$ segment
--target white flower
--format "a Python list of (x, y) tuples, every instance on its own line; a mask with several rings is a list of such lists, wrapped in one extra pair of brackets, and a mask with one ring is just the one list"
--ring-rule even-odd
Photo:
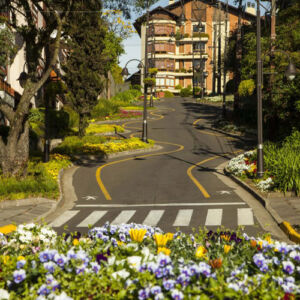
[(131, 257), (127, 257), (127, 261), (130, 266), (137, 270), (140, 268), (142, 258), (139, 256), (129, 256)]
[(57, 294), (51, 293), (48, 297), (48, 299), (59, 300), (73, 300), (73, 298), (68, 296), (65, 292), (63, 292), (59, 295), (55, 295)]
[(115, 256), (110, 256), (108, 259), (108, 265), (114, 265), (116, 258)]
[(9, 295), (10, 296), (8, 292), (6, 290), (2, 289), (0, 289), (0, 299), (3, 300), (9, 299)]
[(121, 278), (125, 279), (129, 277), (130, 273), (125, 270), (124, 268), (123, 270), (122, 270), (112, 273), (112, 277), (115, 279), (117, 279), (117, 277), (121, 277)]
[(256, 185), (260, 190), (265, 191), (269, 190), (273, 187), (274, 183), (271, 177), (270, 177), (265, 180), (263, 180), (259, 181)]

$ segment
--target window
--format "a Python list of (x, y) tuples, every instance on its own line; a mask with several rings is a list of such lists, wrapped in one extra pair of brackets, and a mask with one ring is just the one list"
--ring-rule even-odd
[(194, 43), (193, 44), (193, 50), (196, 51), (201, 51), (205, 52), (205, 47), (206, 43), (204, 42), (196, 42)]
[(193, 25), (193, 32), (205, 32), (205, 26), (202, 22), (199, 26), (199, 24)]
[(174, 87), (174, 79), (170, 79), (170, 86)]
[(166, 80), (163, 78), (156, 78), (156, 85), (159, 86), (164, 86), (165, 85), (164, 81)]
[(170, 79), (168, 77), (166, 80), (166, 86), (170, 86)]

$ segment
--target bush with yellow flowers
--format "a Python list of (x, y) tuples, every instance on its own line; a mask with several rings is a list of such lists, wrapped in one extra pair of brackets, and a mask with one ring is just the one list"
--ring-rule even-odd
[(131, 139), (126, 139), (110, 141), (102, 144), (95, 144), (87, 143), (83, 145), (83, 152), (86, 153), (91, 154), (104, 153), (106, 154), (120, 152), (131, 150), (138, 149), (148, 148), (154, 145), (154, 142), (150, 140), (149, 143), (142, 142), (139, 138), (129, 138)]
[(200, 229), (195, 234), (185, 234), (179, 231), (172, 233), (165, 233), (159, 228), (134, 223), (117, 225), (107, 223), (103, 226), (91, 228), (86, 236), (76, 233), (57, 235), (49, 226), (32, 224), (22, 225), (10, 229), (10, 234), (0, 234), (0, 299), (62, 299), (66, 300), (79, 299), (205, 299), (298, 299), (300, 295), (300, 253), (299, 246), (273, 240), (270, 236), (254, 238), (242, 232), (222, 231), (218, 230), (214, 232)]

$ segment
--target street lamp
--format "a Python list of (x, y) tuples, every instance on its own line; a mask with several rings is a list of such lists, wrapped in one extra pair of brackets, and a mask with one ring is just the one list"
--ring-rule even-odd
[[(257, 93), (257, 137), (258, 141), (257, 150), (257, 174), (258, 178), (262, 178), (264, 174), (263, 153), (263, 138), (262, 105), (262, 69), (261, 46), (261, 27), (260, 4), (260, 0), (256, 0), (257, 2), (257, 11), (256, 22), (257, 28), (256, 37), (257, 46), (256, 50), (257, 58), (257, 87), (256, 85)], [(279, 52), (284, 54), (288, 56), (289, 60), (289, 64), (285, 72), (286, 77), (290, 80), (294, 79), (296, 75), (296, 69), (289, 56), (287, 53), (281, 50), (273, 50), (273, 52)]]
[[(148, 143), (147, 136), (147, 86), (145, 82), (144, 85), (144, 99), (143, 116), (142, 135), (142, 141)], [(127, 67), (128, 63), (132, 61), (138, 61), (139, 63), (138, 67), (139, 69), (144, 68), (144, 74), (145, 72), (145, 66), (140, 59), (132, 59), (128, 61), (125, 66), (122, 70), (121, 74), (123, 75), (121, 76), (127, 77), (129, 74)]]

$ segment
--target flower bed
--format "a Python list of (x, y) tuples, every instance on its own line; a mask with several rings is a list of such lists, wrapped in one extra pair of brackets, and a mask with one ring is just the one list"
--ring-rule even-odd
[(88, 127), (86, 129), (86, 134), (97, 134), (112, 133), (117, 132), (121, 133), (124, 132), (124, 128), (121, 126), (113, 124), (101, 124), (103, 125), (98, 124), (90, 123)]
[(138, 138), (121, 139), (115, 137), (105, 138), (101, 136), (85, 136), (81, 138), (74, 136), (72, 137), (68, 137), (57, 147), (53, 151), (57, 153), (65, 154), (69, 155), (86, 154), (95, 154), (102, 155), (130, 150), (147, 148), (153, 146), (154, 142), (150, 139), (148, 144), (143, 142)]
[(159, 228), (134, 224), (125, 224), (117, 226), (107, 224), (90, 230), (88, 236), (82, 236), (78, 233), (59, 236), (50, 228), (31, 224), (18, 226), (17, 230), (5, 236), (0, 233), (0, 299), (7, 299), (152, 299), (296, 299), (300, 294), (300, 245), (289, 245), (272, 240), (268, 235), (265, 239), (250, 237), (246, 233), (201, 231), (194, 235), (187, 235), (180, 232), (164, 234)]
[(263, 191), (267, 191), (272, 190), (274, 186), (274, 182), (271, 176), (266, 171), (265, 178), (261, 179), (256, 179), (257, 170), (256, 151), (248, 151), (230, 160), (230, 161), (228, 165), (228, 170), (232, 172), (235, 175), (242, 178), (251, 178), (259, 190)]
[(55, 154), (51, 154), (49, 162), (45, 163), (41, 162), (40, 159), (36, 160), (32, 159), (28, 164), (27, 175), (28, 176), (19, 178), (15, 177), (2, 177), (0, 174), (0, 200), (10, 199), (8, 200), (22, 199), (30, 197), (35, 197), (40, 196), (49, 198), (53, 199), (58, 198), (59, 194), (59, 188), (57, 180), (59, 172), (61, 169), (69, 167), (71, 164), (70, 158), (65, 155)]
[(104, 117), (99, 117), (95, 119), (98, 121), (108, 120), (112, 120), (125, 119), (138, 118), (142, 116), (142, 112), (140, 111), (133, 111), (129, 112), (125, 110), (120, 109), (119, 112), (114, 114), (108, 115)]

